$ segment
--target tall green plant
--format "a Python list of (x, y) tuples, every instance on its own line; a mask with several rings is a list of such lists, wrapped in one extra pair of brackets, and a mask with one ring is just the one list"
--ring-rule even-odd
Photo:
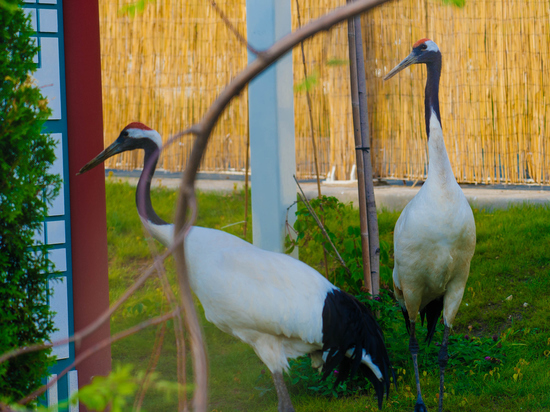
[[(53, 330), (52, 314), (48, 306), (48, 274), (53, 268), (48, 260), (45, 245), (34, 245), (33, 237), (47, 213), (47, 204), (56, 196), (59, 189), (59, 177), (47, 171), (54, 161), (54, 142), (49, 135), (42, 133), (43, 126), (50, 113), (46, 101), (34, 84), (29, 74), (37, 69), (33, 59), (38, 50), (31, 38), (34, 34), (29, 19), (20, 7), (0, 7), (0, 26), (1, 30), (0, 51), (0, 353), (22, 346), (45, 341)], [(49, 357), (49, 350), (24, 355), (0, 364), (0, 398), (18, 399), (38, 387), (52, 361)], [(23, 2), (10, 0), (4, 0), (7, 5), (19, 5)]]
[[(323, 248), (331, 258), (329, 262), (329, 279), (333, 284), (350, 293), (356, 295), (362, 292), (363, 286), (363, 265), (358, 211), (354, 209), (352, 204), (344, 204), (334, 197), (323, 196), (310, 201), (311, 206), (320, 219), (325, 222), (325, 230), (339, 253), (346, 266), (344, 267), (336, 256), (329, 242), (306, 207), (300, 204), (296, 213), (297, 218), (294, 227), (296, 234), (296, 241), (291, 241), (288, 235), (286, 240), (289, 253), (297, 245), (300, 251), (300, 259), (319, 270), (323, 274), (322, 262)], [(387, 242), (380, 241), (381, 255), (381, 281), (384, 286), (392, 284), (391, 275), (389, 250), (390, 246)]]

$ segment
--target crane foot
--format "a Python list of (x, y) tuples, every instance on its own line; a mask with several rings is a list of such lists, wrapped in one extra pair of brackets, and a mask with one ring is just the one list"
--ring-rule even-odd
[(417, 402), (415, 405), (414, 412), (428, 412), (428, 410), (426, 406), (423, 401), (417, 401)]

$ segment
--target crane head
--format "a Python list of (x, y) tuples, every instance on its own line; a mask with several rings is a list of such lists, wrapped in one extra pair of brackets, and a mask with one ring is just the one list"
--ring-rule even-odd
[(127, 151), (138, 149), (145, 149), (149, 147), (161, 149), (162, 145), (162, 139), (158, 132), (139, 122), (134, 122), (127, 125), (121, 132), (117, 139), (97, 156), (79, 170), (78, 175), (83, 174), (114, 155)]
[(411, 53), (387, 74), (384, 78), (386, 81), (410, 65), (422, 63), (429, 64), (441, 58), (441, 53), (436, 43), (429, 39), (424, 38), (414, 43)]

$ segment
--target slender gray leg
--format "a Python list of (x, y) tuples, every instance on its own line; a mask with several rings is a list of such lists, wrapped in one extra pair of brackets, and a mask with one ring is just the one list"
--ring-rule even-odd
[(410, 324), (410, 332), (409, 349), (412, 356), (416, 382), (417, 396), (417, 403), (416, 401), (414, 412), (427, 412), (427, 409), (423, 401), (421, 393), (420, 382), (417, 357), (419, 352), (419, 347), (418, 342), (415, 335), (415, 322), (411, 321)]
[(439, 403), (438, 412), (442, 412), (443, 408), (444, 386), (444, 378), (445, 370), (448, 360), (448, 341), (450, 329), (447, 325), (445, 325), (443, 338), (441, 346), (438, 357), (440, 369), (440, 380)]
[(278, 412), (295, 412), (293, 407), (286, 387), (284, 381), (283, 377), (282, 372), (275, 372), (272, 374), (278, 398)]

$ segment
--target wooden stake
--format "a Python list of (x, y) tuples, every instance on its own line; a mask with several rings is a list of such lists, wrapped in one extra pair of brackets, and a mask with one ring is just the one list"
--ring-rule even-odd
[[(365, 187), (365, 178), (363, 160), (362, 156), (356, 155), (357, 169), (358, 188), (360, 219), (360, 226), (362, 245), (363, 269), (364, 280), (365, 286), (368, 292), (373, 296), (373, 288), (371, 274), (371, 269), (369, 247), (369, 235), (367, 221), (367, 213)], [(350, 64), (350, 79), (354, 132), (355, 142), (356, 146), (361, 146), (360, 115), (359, 98), (357, 76), (357, 66), (355, 42), (355, 24), (354, 19), (348, 19), (348, 36)]]
[(361, 140), (360, 147), (356, 153), (356, 157), (362, 157), (365, 189), (367, 221), (368, 232), (370, 271), (372, 286), (372, 290), (371, 294), (375, 296), (379, 294), (380, 273), (379, 266), (380, 254), (378, 225), (375, 199), (374, 194), (372, 166), (370, 148), (370, 137), (367, 106), (366, 79), (363, 51), (362, 40), (360, 16), (354, 16), (355, 42), (354, 46), (356, 51), (356, 69), (359, 109), (360, 133)]

